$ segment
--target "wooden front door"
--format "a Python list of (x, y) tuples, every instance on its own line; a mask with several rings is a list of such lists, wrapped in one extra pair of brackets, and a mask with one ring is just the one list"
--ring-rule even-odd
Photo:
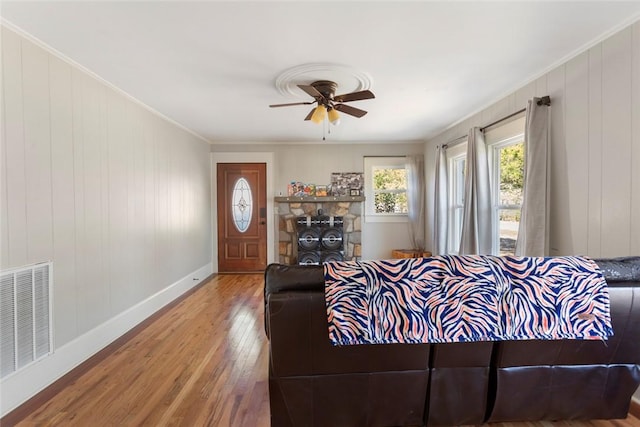
[(267, 239), (266, 210), (266, 163), (219, 163), (217, 167), (218, 245), (218, 266), (220, 272), (243, 272), (264, 270), (266, 266)]

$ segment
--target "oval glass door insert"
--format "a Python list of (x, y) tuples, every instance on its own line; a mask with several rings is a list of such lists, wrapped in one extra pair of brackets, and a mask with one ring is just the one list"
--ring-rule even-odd
[(232, 216), (235, 227), (242, 233), (246, 232), (250, 224), (252, 215), (253, 205), (251, 190), (248, 182), (245, 178), (241, 177), (236, 182), (233, 189), (232, 200)]

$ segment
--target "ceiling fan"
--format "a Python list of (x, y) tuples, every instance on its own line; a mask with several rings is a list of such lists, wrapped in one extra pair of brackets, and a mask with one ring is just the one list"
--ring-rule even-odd
[(327, 115), (331, 123), (335, 125), (339, 125), (340, 117), (337, 111), (359, 118), (368, 112), (343, 103), (348, 102), (376, 98), (370, 90), (359, 91), (340, 95), (334, 95), (338, 85), (334, 82), (325, 80), (320, 80), (314, 82), (309, 85), (296, 85), (309, 95), (314, 98), (314, 101), (268, 105), (271, 107), (280, 107), (300, 105), (308, 105), (317, 104), (317, 106), (311, 110), (304, 120), (310, 120), (315, 123), (321, 123)]

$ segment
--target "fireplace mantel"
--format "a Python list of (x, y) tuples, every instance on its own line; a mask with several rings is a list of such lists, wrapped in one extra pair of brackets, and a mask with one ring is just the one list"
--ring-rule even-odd
[(366, 198), (363, 196), (276, 196), (273, 200), (277, 203), (314, 203), (337, 202), (363, 202)]

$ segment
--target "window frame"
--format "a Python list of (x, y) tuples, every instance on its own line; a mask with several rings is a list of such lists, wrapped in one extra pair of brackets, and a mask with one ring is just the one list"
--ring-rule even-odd
[[(448, 230), (447, 243), (449, 248), (448, 253), (456, 255), (459, 253), (461, 235), (462, 219), (464, 204), (464, 198), (465, 186), (464, 179), (466, 168), (467, 141), (447, 149), (447, 156), (448, 204), (447, 214), (448, 216)], [(459, 211), (459, 221), (456, 221), (456, 215)], [(462, 174), (460, 174), (460, 167), (462, 167)]]
[[(490, 177), (492, 213), (492, 224), (493, 232), (491, 253), (497, 256), (500, 252), (500, 246), (499, 209), (515, 209), (515, 206), (499, 204), (499, 175), (500, 171), (498, 150), (510, 145), (520, 142), (524, 142), (525, 119), (523, 115), (506, 123), (495, 126), (485, 131), (485, 143), (488, 154), (488, 165)], [(449, 254), (459, 254), (462, 220), (462, 214), (459, 221), (455, 222), (455, 211), (459, 209), (462, 213), (461, 207), (455, 204), (456, 190), (463, 192), (460, 201), (464, 202), (464, 179), (460, 184), (459, 179), (456, 175), (456, 162), (466, 158), (468, 145), (466, 140), (447, 149), (448, 204), (448, 223), (447, 238)]]
[[(390, 156), (380, 157), (364, 156), (364, 183), (365, 207), (364, 218), (365, 222), (408, 222), (408, 213), (379, 213), (375, 212), (375, 194), (380, 192), (401, 193), (401, 190), (378, 191), (374, 191), (373, 186), (373, 171), (380, 168), (387, 169), (403, 169), (407, 170), (407, 164), (406, 156)], [(406, 186), (404, 190), (408, 198), (408, 188), (409, 184), (407, 178)]]
[(489, 152), (491, 193), (492, 215), (492, 227), (494, 231), (492, 238), (492, 252), (495, 256), (500, 254), (500, 211), (504, 210), (515, 211), (521, 211), (522, 205), (502, 204), (500, 199), (500, 154), (502, 149), (525, 142), (522, 135), (518, 135), (488, 146)]
[(524, 138), (525, 118), (521, 117), (507, 123), (485, 132), (485, 143), (487, 147), (488, 155), (488, 163), (490, 176), (492, 215), (492, 227), (493, 231), (492, 242), (492, 255), (500, 255), (500, 233), (499, 214), (500, 210), (521, 210), (522, 205), (509, 205), (500, 203), (500, 150), (509, 146), (520, 143), (524, 144)]

